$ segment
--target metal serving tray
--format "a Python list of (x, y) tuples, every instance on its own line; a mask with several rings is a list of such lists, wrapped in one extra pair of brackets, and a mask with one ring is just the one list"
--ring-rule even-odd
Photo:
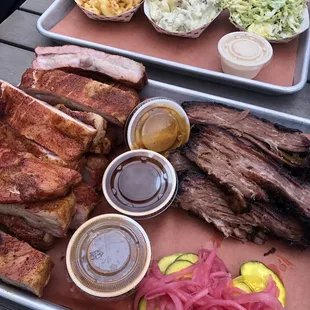
[(113, 47), (71, 37), (57, 34), (49, 31), (58, 23), (72, 10), (75, 5), (74, 0), (56, 0), (39, 19), (37, 25), (37, 29), (41, 34), (58, 42), (64, 42), (89, 47), (107, 52), (121, 55), (129, 57), (150, 65), (162, 68), (166, 70), (172, 71), (208, 80), (215, 82), (268, 94), (287, 94), (294, 93), (302, 89), (306, 83), (308, 74), (310, 55), (310, 28), (300, 36), (293, 85), (288, 87), (280, 86), (272, 84), (243, 78), (209, 70), (157, 58)]
[[(148, 98), (158, 96), (162, 96), (170, 98), (180, 103), (184, 101), (199, 101), (219, 103), (226, 104), (226, 105), (242, 109), (249, 109), (252, 113), (288, 127), (294, 128), (310, 134), (310, 119), (307, 119), (260, 107), (228, 99), (199, 92), (151, 80), (141, 94), (141, 98)], [(39, 299), (27, 293), (0, 282), (0, 297), (17, 303), (31, 309), (42, 310), (61, 310), (68, 309), (49, 303), (43, 299)]]

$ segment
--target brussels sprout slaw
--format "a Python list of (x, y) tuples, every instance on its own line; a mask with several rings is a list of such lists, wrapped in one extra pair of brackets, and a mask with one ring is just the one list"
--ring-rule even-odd
[(250, 32), (255, 33), (270, 40), (276, 40), (288, 38), (300, 32), (300, 27), (303, 21), (303, 13), (306, 6), (306, 0), (223, 0), (225, 7), (230, 11), (230, 18), (233, 23), (238, 25)]
[(171, 32), (179, 32), (181, 33), (193, 31), (213, 21), (221, 11), (221, 0), (149, 0), (148, 2), (151, 19), (162, 28)]

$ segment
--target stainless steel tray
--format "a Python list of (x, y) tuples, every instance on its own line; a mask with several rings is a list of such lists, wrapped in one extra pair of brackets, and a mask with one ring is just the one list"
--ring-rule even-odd
[[(170, 98), (180, 103), (184, 101), (199, 101), (219, 103), (226, 104), (226, 105), (242, 109), (249, 109), (252, 113), (265, 118), (269, 120), (289, 127), (298, 129), (308, 133), (310, 133), (310, 120), (276, 111), (224, 98), (182, 88), (167, 84), (151, 80), (141, 94), (141, 98), (148, 98), (156, 96), (162, 96)], [(27, 293), (0, 282), (0, 297), (17, 303), (31, 309), (44, 310), (64, 310), (65, 308), (52, 304), (42, 299), (39, 299)]]
[(113, 47), (71, 37), (57, 34), (49, 31), (58, 23), (72, 10), (75, 5), (74, 0), (56, 0), (49, 8), (39, 19), (37, 25), (37, 29), (41, 34), (58, 42), (67, 43), (85, 46), (104, 51), (129, 57), (150, 65), (159, 67), (163, 69), (188, 75), (208, 80), (219, 83), (264, 93), (271, 94), (287, 94), (294, 93), (302, 89), (306, 83), (308, 74), (310, 55), (310, 29), (300, 35), (293, 85), (288, 87), (285, 87), (258, 81), (238, 77), (222, 73), (183, 64), (128, 51)]

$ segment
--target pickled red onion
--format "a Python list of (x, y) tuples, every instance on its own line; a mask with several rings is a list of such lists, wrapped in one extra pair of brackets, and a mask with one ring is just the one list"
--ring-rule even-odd
[[(246, 293), (239, 289), (231, 285), (231, 276), (222, 260), (216, 254), (216, 248), (211, 251), (202, 248), (198, 253), (198, 262), (180, 271), (167, 275), (163, 275), (160, 271), (157, 262), (154, 261), (148, 273), (141, 283), (135, 298), (134, 309), (138, 309), (139, 300), (143, 297), (147, 300), (147, 310), (153, 310), (157, 309), (164, 310), (284, 310), (278, 298), (279, 294), (279, 290), (274, 280), (270, 276), (268, 284), (264, 291), (256, 293)], [(184, 275), (193, 274), (191, 279), (184, 277)]]

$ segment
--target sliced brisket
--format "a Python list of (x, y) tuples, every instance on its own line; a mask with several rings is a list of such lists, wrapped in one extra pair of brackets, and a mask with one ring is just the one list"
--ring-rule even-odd
[(285, 165), (293, 168), (300, 167), (306, 167), (309, 163), (310, 141), (298, 131), (281, 126), (260, 118), (251, 114), (247, 111), (243, 111), (220, 104), (190, 102), (184, 102), (183, 106), (192, 124), (214, 125), (228, 130), (235, 135), (244, 139), (252, 143), (259, 149)]
[(177, 198), (178, 205), (183, 209), (190, 211), (198, 215), (209, 223), (211, 223), (227, 237), (232, 237), (244, 241), (249, 240), (259, 244), (263, 243), (266, 239), (265, 233), (274, 235), (295, 244), (303, 245), (310, 241), (305, 236), (303, 224), (296, 220), (294, 217), (275, 212), (271, 206), (266, 204), (252, 204), (249, 212), (237, 215), (231, 210), (230, 203), (231, 197), (227, 197), (222, 190), (205, 175), (202, 173), (187, 171), (180, 180), (179, 191)]
[(192, 135), (190, 141), (185, 147), (185, 154), (190, 160), (194, 162), (217, 183), (223, 185), (229, 190), (238, 196), (246, 204), (251, 204), (254, 202), (261, 202), (268, 203), (271, 197), (278, 203), (282, 204), (284, 208), (290, 209), (292, 213), (297, 215), (304, 220), (309, 220), (310, 216), (310, 186), (307, 184), (303, 184), (296, 179), (291, 177), (283, 170), (278, 169), (270, 160), (258, 152), (249, 147), (227, 132), (216, 127), (204, 127), (202, 126), (192, 131)]

